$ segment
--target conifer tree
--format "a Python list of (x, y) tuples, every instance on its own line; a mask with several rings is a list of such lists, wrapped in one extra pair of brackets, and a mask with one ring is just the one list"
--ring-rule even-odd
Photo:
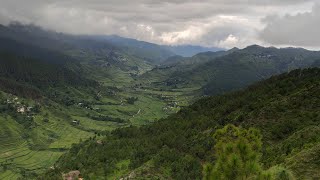
[(224, 128), (217, 130), (213, 137), (216, 143), (214, 148), (216, 157), (216, 162), (214, 166), (210, 165), (206, 166), (204, 175), (204, 179), (209, 180), (234, 180), (257, 179), (271, 179), (271, 176), (263, 171), (259, 162), (260, 156), (260, 152), (262, 144), (261, 140), (262, 136), (260, 134), (258, 130), (251, 128), (247, 130), (242, 128), (235, 127), (234, 125), (226, 125)]

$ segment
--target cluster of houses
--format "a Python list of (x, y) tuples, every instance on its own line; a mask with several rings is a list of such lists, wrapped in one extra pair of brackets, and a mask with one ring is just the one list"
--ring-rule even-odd
[(80, 125), (80, 120), (73, 120), (72, 123), (74, 125)]
[(8, 104), (14, 105), (12, 106), (15, 107), (17, 112), (23, 114), (30, 112), (32, 112), (33, 107), (31, 106), (27, 106), (23, 104), (20, 102), (18, 97), (14, 97), (10, 99), (9, 99), (6, 100), (7, 105)]
[(168, 103), (166, 107), (163, 108), (163, 111), (171, 111), (175, 108), (179, 108), (178, 102), (171, 102), (169, 103)]
[(256, 54), (255, 56), (259, 58), (265, 58), (269, 59), (273, 57), (275, 57), (275, 55), (267, 54)]
[(101, 109), (97, 107), (91, 107), (93, 106), (86, 104), (88, 103), (78, 103), (77, 106), (83, 108), (96, 111), (99, 112), (101, 111)]
[(70, 171), (69, 173), (63, 174), (62, 175), (63, 180), (83, 180), (82, 176), (81, 175), (80, 171), (76, 170), (74, 171)]

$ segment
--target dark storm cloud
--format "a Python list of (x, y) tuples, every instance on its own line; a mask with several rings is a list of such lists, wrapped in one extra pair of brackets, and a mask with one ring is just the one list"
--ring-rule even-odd
[[(20, 21), (24, 23), (33, 23), (51, 29), (58, 31), (77, 34), (116, 34), (137, 39), (159, 43), (170, 44), (179, 44), (186, 43), (199, 44), (209, 46), (219, 46), (224, 47), (243, 46), (254, 43), (270, 43), (277, 42), (273, 40), (272, 21), (260, 21), (267, 16), (275, 15), (279, 16), (278, 21), (287, 13), (292, 14), (293, 18), (298, 12), (307, 12), (316, 0), (197, 0), (89, 0), (30, 0), (26, 1), (18, 0), (0, 0), (0, 22), (5, 24), (11, 21)], [(259, 33), (264, 27), (266, 23), (265, 33)]]

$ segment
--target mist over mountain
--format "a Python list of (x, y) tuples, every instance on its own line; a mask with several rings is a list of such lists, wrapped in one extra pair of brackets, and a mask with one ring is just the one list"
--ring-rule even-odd
[(170, 46), (163, 46), (164, 48), (169, 50), (178, 55), (185, 57), (190, 57), (195, 55), (199, 53), (206, 52), (212, 51), (210, 52), (222, 51), (226, 49), (221, 48), (217, 48), (211, 47), (213, 48), (199, 46), (189, 45), (178, 45), (172, 46), (168, 45)]
[(106, 40), (112, 43), (116, 44), (120, 46), (124, 46), (133, 48), (137, 48), (141, 51), (155, 52), (157, 50), (163, 52), (158, 52), (163, 54), (163, 58), (167, 58), (171, 56), (177, 55), (185, 57), (190, 57), (199, 53), (204, 52), (210, 52), (222, 51), (226, 50), (222, 48), (207, 47), (191, 45), (173, 45), (175, 46), (167, 45), (159, 45), (147, 42), (135, 40), (135, 39), (126, 38), (115, 35), (112, 35), (108, 36), (90, 36), (95, 38), (98, 40)]

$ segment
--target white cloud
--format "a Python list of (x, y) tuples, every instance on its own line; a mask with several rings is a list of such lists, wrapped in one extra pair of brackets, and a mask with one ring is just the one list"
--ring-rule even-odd
[(239, 39), (233, 35), (231, 33), (227, 38), (223, 40), (218, 42), (218, 46), (223, 47), (231, 48), (236, 46), (239, 41)]
[[(317, 14), (315, 17), (310, 17), (310, 13), (304, 14), (297, 14), (311, 11), (312, 5), (318, 0), (204, 0), (200, 1), (188, 0), (94, 0), (87, 1), (83, 0), (30, 0), (26, 1), (16, 0), (0, 0), (0, 23), (8, 23), (11, 21), (20, 21), (24, 23), (33, 23), (57, 31), (78, 34), (114, 34), (162, 44), (196, 44), (208, 46), (230, 47), (233, 46), (243, 47), (254, 43), (275, 45), (285, 43), (289, 45), (311, 45), (300, 43), (301, 40), (289, 41), (277, 36), (283, 36), (289, 39), (289, 35), (298, 33), (292, 29), (304, 24), (293, 25), (289, 23), (290, 19), (295, 19), (303, 16), (306, 18), (299, 18), (307, 22), (311, 18), (314, 23), (318, 22), (319, 18)], [(280, 22), (281, 26), (280, 33), (274, 31)], [(310, 23), (307, 25), (317, 30), (317, 25)], [(289, 12), (292, 16), (283, 16)], [(276, 15), (272, 22), (271, 15)], [(318, 44), (318, 41), (312, 43), (313, 45)], [(285, 34), (286, 29), (289, 33)], [(303, 32), (313, 33), (308, 31)]]
[(294, 15), (290, 15), (288, 14), (282, 17), (278, 16), (270, 16), (264, 19), (264, 21), (267, 25), (260, 34), (260, 37), (267, 42), (271, 44), (280, 45), (305, 46), (303, 47), (320, 47), (320, 38), (319, 34), (320, 26), (320, 5), (315, 5), (310, 12), (301, 13)]
[(181, 31), (170, 32), (166, 32), (162, 33), (160, 37), (160, 41), (164, 42), (166, 44), (181, 44), (188, 43), (192, 41), (196, 40), (204, 34), (202, 33), (204, 33), (202, 28), (194, 26), (191, 26), (186, 29)]

